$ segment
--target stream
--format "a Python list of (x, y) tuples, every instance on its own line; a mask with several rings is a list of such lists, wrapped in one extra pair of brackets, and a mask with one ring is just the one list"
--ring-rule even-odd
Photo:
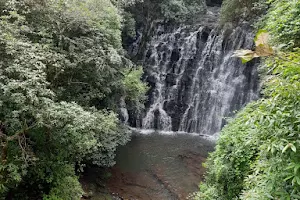
[[(207, 157), (209, 152), (213, 151), (214, 143), (212, 139), (203, 137), (195, 134), (183, 134), (168, 132), (156, 133), (158, 132), (147, 132), (135, 134), (127, 145), (121, 147), (117, 150), (116, 165), (109, 170), (109, 177), (105, 183), (106, 191), (111, 194), (120, 198), (104, 196), (102, 192), (93, 191), (92, 200), (109, 199), (151, 200), (167, 200), (186, 199), (192, 193), (198, 190), (198, 186), (206, 170), (201, 166)], [(97, 171), (91, 171), (88, 176), (93, 176)]]

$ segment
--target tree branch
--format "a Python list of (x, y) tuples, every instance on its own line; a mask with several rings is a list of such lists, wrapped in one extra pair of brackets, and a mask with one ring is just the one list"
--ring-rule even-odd
[(36, 124), (33, 125), (28, 127), (28, 126), (24, 129), (18, 132), (11, 136), (9, 136), (7, 137), (7, 141), (12, 141), (16, 140), (21, 136), (24, 134), (26, 134), (27, 131), (35, 127), (36, 126), (38, 125)]

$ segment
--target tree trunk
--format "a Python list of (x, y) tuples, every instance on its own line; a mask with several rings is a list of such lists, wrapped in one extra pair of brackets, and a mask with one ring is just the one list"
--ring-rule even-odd
[(1, 164), (5, 165), (7, 161), (7, 157), (8, 147), (8, 142), (7, 141), (3, 141), (2, 143), (1, 156)]

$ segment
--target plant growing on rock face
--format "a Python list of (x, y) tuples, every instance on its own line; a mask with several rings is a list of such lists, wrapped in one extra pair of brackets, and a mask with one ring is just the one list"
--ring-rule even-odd
[(136, 69), (128, 69), (124, 71), (124, 78), (122, 84), (123, 84), (125, 89), (124, 94), (125, 101), (127, 105), (127, 109), (131, 112), (136, 114), (140, 112), (143, 108), (144, 104), (143, 104), (146, 99), (145, 93), (147, 92), (148, 88), (147, 84), (140, 81), (140, 79), (141, 75), (142, 77), (143, 71), (142, 67), (140, 67)]

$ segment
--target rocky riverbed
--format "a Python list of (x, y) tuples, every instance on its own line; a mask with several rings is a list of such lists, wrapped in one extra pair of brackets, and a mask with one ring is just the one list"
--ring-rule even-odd
[[(116, 159), (117, 163), (114, 167), (105, 170), (97, 168), (88, 168), (81, 180), (86, 193), (85, 198), (94, 200), (117, 199), (140, 200), (184, 200), (192, 193), (198, 189), (198, 184), (203, 178), (205, 171), (202, 165), (206, 158), (208, 153), (213, 150), (214, 145), (211, 141), (199, 136), (188, 134), (176, 134), (166, 135), (154, 133), (147, 135), (135, 135), (127, 145), (119, 148)], [(103, 179), (103, 174), (108, 175)]]

